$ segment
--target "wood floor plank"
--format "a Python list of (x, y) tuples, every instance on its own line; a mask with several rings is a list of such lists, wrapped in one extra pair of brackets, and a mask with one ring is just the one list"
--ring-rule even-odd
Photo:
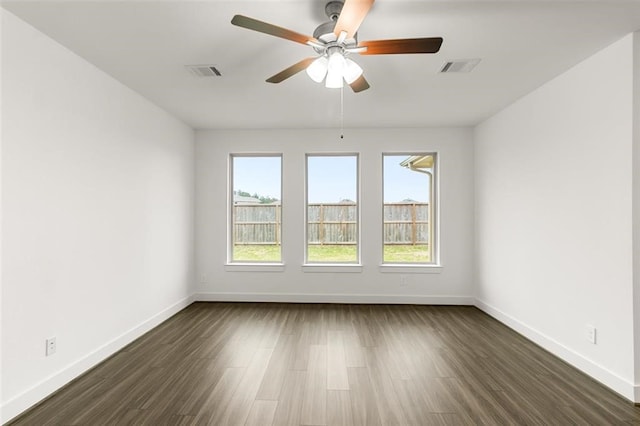
[(137, 402), (140, 395), (148, 390), (147, 384), (158, 383), (165, 371), (161, 368), (151, 367), (147, 366), (147, 368), (142, 368), (137, 372), (122, 380), (110, 379), (105, 380), (102, 385), (103, 393), (96, 399), (89, 402), (89, 405), (68, 419), (71, 424), (83, 424), (116, 423), (122, 418), (132, 409), (140, 408)]
[(470, 421), (464, 416), (454, 413), (430, 413), (425, 419), (423, 424), (427, 425), (438, 426), (457, 426), (474, 425), (477, 423)]
[(306, 321), (301, 324), (299, 329), (294, 334), (297, 342), (292, 367), (295, 370), (302, 370), (306, 371), (309, 363), (309, 354), (311, 343), (311, 337), (313, 325)]
[(377, 426), (381, 425), (381, 419), (374, 393), (373, 386), (371, 383), (370, 376), (367, 368), (358, 367), (356, 368), (348, 368), (348, 373), (350, 388), (350, 398), (352, 405), (352, 412), (354, 425), (363, 426)]
[(168, 416), (175, 414), (182, 416), (196, 416), (198, 408), (206, 399), (209, 393), (221, 378), (225, 370), (216, 364), (214, 360), (204, 359), (195, 359), (190, 363), (182, 363), (180, 368), (171, 369), (165, 378), (165, 382), (157, 386), (146, 399), (142, 409), (151, 413), (157, 421)]
[(39, 425), (72, 424), (69, 419), (76, 416), (84, 410), (90, 401), (97, 401), (103, 394), (105, 387), (103, 386), (105, 378), (97, 374), (91, 374), (91, 372), (82, 376), (75, 380), (69, 385), (63, 388), (51, 397), (35, 407), (28, 413), (31, 415), (19, 417), (13, 424), (18, 425), (36, 424)]
[(327, 349), (326, 345), (311, 345), (309, 349), (309, 359), (303, 397), (301, 416), (301, 424), (306, 425), (327, 425)]
[(415, 388), (412, 383), (408, 380), (392, 379), (392, 385), (401, 407), (403, 415), (407, 422), (407, 424), (421, 424), (428, 415), (429, 413), (426, 406), (423, 402), (421, 395), (414, 392)]
[(327, 393), (327, 426), (350, 426), (354, 424), (354, 420), (352, 411), (352, 407), (350, 395), (350, 391), (344, 390), (329, 390)]
[(306, 383), (307, 371), (289, 370), (286, 374), (276, 411), (274, 418), (274, 425), (283, 426), (296, 426), (301, 424), (301, 418), (303, 395)]
[(386, 348), (370, 347), (365, 348), (365, 354), (367, 362), (367, 370), (372, 387), (372, 395), (375, 402), (378, 406), (382, 424), (409, 424), (404, 415), (402, 405), (394, 388), (392, 379), (387, 369)]
[[(207, 401), (217, 385), (227, 371), (227, 368), (220, 365), (213, 360), (205, 359), (195, 359), (190, 370), (185, 376), (185, 380), (177, 387), (176, 391), (180, 396), (177, 402), (177, 414), (195, 416), (200, 412), (201, 408)], [(224, 379), (228, 381), (228, 374)]]
[(244, 426), (272, 426), (278, 402), (277, 401), (255, 400), (252, 406)]
[(278, 341), (274, 349), (268, 366), (257, 394), (256, 398), (262, 400), (278, 400), (280, 395), (287, 372), (291, 367), (294, 359), (296, 346), (295, 341), (295, 335), (282, 335)]
[(350, 329), (342, 333), (345, 351), (345, 361), (347, 367), (365, 367), (366, 365), (364, 354), (362, 350), (362, 346), (358, 335), (352, 327)]
[(349, 390), (349, 386), (346, 361), (345, 349), (342, 331), (332, 330), (328, 330), (327, 353), (328, 362), (327, 363), (327, 390)]
[(197, 424), (203, 424), (216, 425), (218, 420), (223, 416), (228, 404), (241, 380), (245, 372), (245, 368), (227, 368), (220, 379), (212, 390), (203, 404), (199, 408), (196, 418)]
[(214, 418), (214, 425), (229, 425), (244, 424), (248, 416), (263, 378), (274, 349), (257, 349), (249, 365), (246, 369), (242, 378), (235, 390), (222, 416)]
[(503, 425), (640, 424), (640, 409), (474, 307), (458, 306), (282, 304), (243, 303), (194, 303), (131, 343), (8, 424), (12, 426), (75, 425), (264, 425), (315, 425), (352, 424), (357, 426), (410, 425)]
[(447, 378), (419, 378), (415, 380), (406, 381), (405, 385), (411, 395), (415, 395), (418, 404), (428, 413), (454, 413), (458, 411), (458, 406), (448, 393), (445, 382)]

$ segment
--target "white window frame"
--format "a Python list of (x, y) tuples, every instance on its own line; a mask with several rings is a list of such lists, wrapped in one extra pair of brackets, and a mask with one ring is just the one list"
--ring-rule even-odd
[[(402, 152), (383, 152), (381, 157), (382, 173), (382, 188), (381, 240), (382, 242), (380, 254), (381, 263), (380, 272), (387, 272), (414, 273), (439, 273), (441, 270), (440, 255), (440, 224), (439, 215), (440, 211), (439, 182), (440, 156), (438, 152), (423, 151), (425, 152), (408, 151)], [(434, 160), (433, 172), (429, 172), (417, 169), (411, 169), (417, 172), (425, 173), (431, 175), (430, 184), (430, 195), (429, 202), (430, 206), (429, 241), (429, 248), (431, 257), (429, 262), (385, 262), (384, 257), (385, 240), (384, 237), (384, 201), (385, 177), (384, 160), (386, 156), (433, 156)]]
[[(230, 271), (237, 271), (241, 272), (246, 271), (255, 272), (266, 271), (280, 271), (284, 269), (283, 252), (283, 237), (284, 231), (283, 227), (284, 205), (283, 182), (283, 173), (284, 157), (283, 153), (259, 152), (261, 153), (251, 152), (247, 153), (229, 153), (228, 157), (227, 198), (227, 260), (225, 266), (225, 270)], [(233, 260), (234, 232), (234, 224), (233, 220), (234, 208), (234, 158), (243, 158), (273, 157), (280, 158), (280, 255), (281, 253), (280, 261), (253, 261)]]
[[(361, 230), (360, 187), (361, 183), (360, 168), (360, 155), (356, 152), (322, 152), (320, 153), (306, 153), (304, 170), (305, 180), (304, 213), (304, 262), (302, 270), (305, 272), (362, 272), (361, 257)], [(357, 222), (356, 227), (356, 260), (347, 262), (320, 262), (308, 260), (308, 236), (309, 228), (308, 223), (309, 219), (308, 215), (309, 197), (308, 191), (309, 185), (309, 179), (308, 166), (310, 157), (355, 157), (356, 163), (356, 218)]]

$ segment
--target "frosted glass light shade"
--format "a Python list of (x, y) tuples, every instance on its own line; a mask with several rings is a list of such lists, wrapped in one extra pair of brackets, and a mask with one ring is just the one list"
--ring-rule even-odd
[(333, 71), (335, 73), (342, 75), (344, 70), (346, 67), (346, 62), (344, 57), (341, 52), (336, 52), (331, 54), (328, 60), (328, 65), (327, 65), (329, 72)]
[(349, 84), (353, 83), (356, 80), (363, 74), (362, 68), (356, 63), (350, 59), (346, 58), (345, 61), (345, 67), (343, 71), (344, 80)]
[(315, 60), (306, 68), (306, 72), (311, 79), (319, 84), (323, 80), (327, 72), (328, 59), (324, 56), (320, 56)]
[(336, 71), (329, 68), (328, 71), (325, 83), (325, 87), (330, 88), (342, 88), (343, 86), (343, 77), (341, 72)]

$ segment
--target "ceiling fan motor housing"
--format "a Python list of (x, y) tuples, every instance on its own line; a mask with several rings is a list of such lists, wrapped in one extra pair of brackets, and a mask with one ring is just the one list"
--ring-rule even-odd
[[(336, 0), (330, 0), (325, 6), (325, 13), (330, 20), (319, 25), (313, 32), (313, 37), (328, 45), (323, 49), (314, 47), (317, 53), (322, 54), (326, 51), (326, 47), (335, 43), (337, 39), (334, 33), (334, 29), (344, 5), (344, 1)], [(353, 38), (343, 42), (344, 47), (355, 47), (357, 44), (357, 32)]]
[(327, 42), (335, 41), (334, 30), (336, 23), (344, 5), (344, 1), (332, 0), (325, 5), (325, 12), (330, 21), (328, 21), (323, 23), (318, 26), (313, 33), (313, 37), (326, 43)]
[(313, 37), (319, 40), (326, 41), (330, 40), (326, 40), (328, 35), (332, 35), (335, 40), (334, 29), (337, 22), (332, 20), (321, 24), (315, 29), (313, 33)]
[(344, 1), (334, 0), (330, 0), (325, 6), (325, 12), (328, 18), (333, 21), (337, 21), (340, 14), (344, 5)]

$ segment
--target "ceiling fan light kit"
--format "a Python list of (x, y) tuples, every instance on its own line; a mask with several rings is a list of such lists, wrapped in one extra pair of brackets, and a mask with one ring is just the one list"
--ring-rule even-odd
[(306, 68), (306, 72), (311, 79), (317, 83), (319, 83), (323, 81), (327, 73), (328, 60), (325, 56), (321, 56), (316, 59)]
[(325, 87), (330, 88), (342, 88), (343, 86), (343, 78), (341, 74), (341, 73), (334, 71), (329, 70), (327, 73), (327, 76), (325, 80)]
[(342, 88), (345, 81), (356, 93), (370, 88), (369, 84), (364, 77), (362, 68), (354, 61), (346, 56), (353, 54), (373, 55), (394, 54), (437, 53), (444, 39), (439, 37), (365, 41), (358, 43), (357, 32), (375, 0), (331, 0), (325, 6), (325, 11), (330, 21), (321, 24), (314, 30), (313, 37), (304, 35), (293, 31), (251, 18), (236, 14), (231, 21), (232, 24), (238, 26), (311, 46), (319, 56), (306, 58), (266, 80), (271, 83), (279, 83), (305, 69), (310, 78), (318, 84), (324, 80), (326, 88)]
[(348, 84), (352, 84), (356, 80), (363, 74), (363, 69), (359, 65), (349, 58), (345, 58), (345, 67), (343, 71), (343, 75), (344, 79)]

